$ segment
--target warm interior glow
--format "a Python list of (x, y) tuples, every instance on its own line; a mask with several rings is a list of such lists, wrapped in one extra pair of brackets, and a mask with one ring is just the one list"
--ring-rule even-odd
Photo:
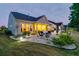
[(37, 27), (38, 31), (46, 31), (47, 29), (47, 25), (45, 24), (38, 24)]
[(26, 31), (29, 31), (30, 29), (30, 24), (26, 24)]
[(49, 25), (48, 27), (48, 31), (51, 31), (52, 29)]
[(25, 24), (22, 24), (22, 32), (26, 31), (24, 30), (25, 28)]
[(39, 24), (37, 26), (38, 31), (42, 31), (42, 26), (43, 25)]
[(46, 25), (42, 25), (42, 31), (46, 31), (47, 27), (46, 29)]
[(22, 24), (22, 32), (29, 31), (30, 29), (30, 24)]
[[(33, 31), (47, 31), (48, 30), (47, 27), (49, 27), (46, 24), (41, 24), (41, 23), (33, 23), (32, 25), (31, 24), (27, 24), (27, 23), (26, 24), (23, 23), (22, 25), (22, 32), (25, 32), (25, 31), (32, 31), (30, 30), (30, 27), (32, 27), (31, 29), (32, 29)], [(33, 26), (33, 27), (32, 26)]]
[(37, 31), (37, 24), (34, 24), (35, 27), (34, 28), (35, 31)]

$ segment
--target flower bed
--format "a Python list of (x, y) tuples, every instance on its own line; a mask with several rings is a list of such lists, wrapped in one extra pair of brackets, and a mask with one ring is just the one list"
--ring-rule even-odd
[(63, 34), (59, 35), (59, 37), (53, 39), (53, 43), (58, 47), (68, 49), (75, 49), (76, 47), (75, 43), (72, 37), (67, 33), (61, 33)]

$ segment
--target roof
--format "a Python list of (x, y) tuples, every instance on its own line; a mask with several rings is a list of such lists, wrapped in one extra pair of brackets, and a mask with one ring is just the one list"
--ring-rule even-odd
[(50, 23), (57, 24), (55, 22), (48, 20)]
[(63, 25), (65, 28), (69, 26), (67, 25)]
[(38, 21), (40, 18), (45, 17), (47, 16), (44, 15), (40, 16), (36, 18), (36, 17), (31, 16), (27, 15), (17, 12), (11, 12), (11, 13), (15, 18), (19, 20), (23, 20), (34, 21)]
[[(11, 12), (11, 13), (16, 19), (21, 20), (34, 21), (38, 21), (40, 18), (45, 17), (47, 16), (43, 15), (39, 17), (36, 18), (36, 17), (31, 16), (27, 15), (17, 12)], [(63, 22), (57, 23), (56, 23), (52, 21), (48, 20), (50, 22), (57, 25), (61, 25), (62, 23)]]
[(21, 13), (15, 12), (11, 12), (11, 13), (16, 19), (20, 20), (24, 20), (33, 21), (37, 21), (38, 19), (34, 17), (27, 15)]
[(52, 21), (48, 20), (50, 22), (59, 26), (60, 24), (61, 26), (62, 22), (56, 23)]

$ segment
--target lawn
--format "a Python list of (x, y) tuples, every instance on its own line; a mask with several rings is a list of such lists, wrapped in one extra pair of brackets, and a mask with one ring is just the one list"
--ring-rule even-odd
[(78, 51), (79, 53), (79, 33), (77, 32), (73, 32), (73, 38), (74, 38), (76, 43), (78, 47), (76, 50), (66, 50), (53, 47), (41, 44), (30, 42), (19, 42), (15, 40), (11, 39), (6, 35), (2, 34), (1, 36), (0, 34), (0, 55), (5, 56), (10, 56), (8, 55), (12, 56), (10, 55), (15, 56), (21, 56), (19, 55), (24, 56), (61, 56), (74, 55), (79, 55)]

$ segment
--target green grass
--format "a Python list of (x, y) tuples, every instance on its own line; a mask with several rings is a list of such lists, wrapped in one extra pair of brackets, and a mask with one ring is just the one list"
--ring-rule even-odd
[(14, 40), (11, 39), (5, 35), (0, 35), (0, 55), (4, 55), (2, 56), (9, 55), (16, 55), (14, 56), (20, 55), (24, 55), (28, 56), (28, 55), (30, 56), (35, 55), (33, 56), (39, 55), (37, 56), (44, 55), (63, 55), (57, 51), (59, 51), (59, 49), (54, 47), (49, 46), (36, 43), (30, 42), (18, 42)]
[(8, 36), (3, 34), (1, 35), (0, 36), (0, 55), (5, 56), (65, 56), (69, 55), (67, 56), (74, 55), (79, 55), (79, 32), (73, 32), (73, 37), (75, 40), (78, 47), (76, 50), (66, 50), (53, 47), (46, 45), (36, 43), (30, 42), (18, 42), (14, 40), (9, 38)]

